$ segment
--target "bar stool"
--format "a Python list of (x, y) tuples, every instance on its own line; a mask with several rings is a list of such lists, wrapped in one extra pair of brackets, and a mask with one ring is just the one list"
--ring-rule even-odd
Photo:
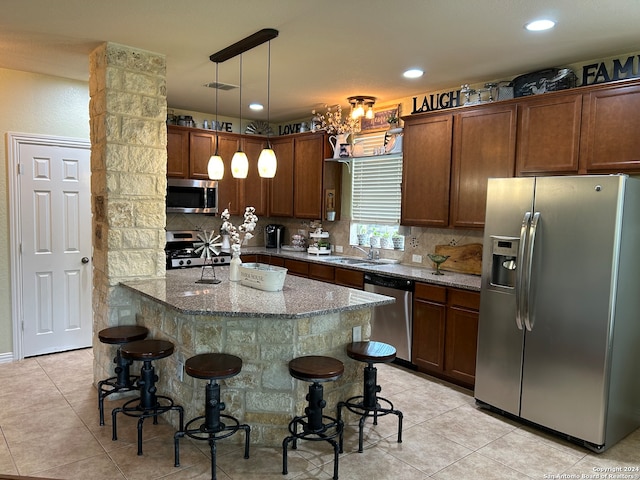
[(145, 339), (148, 333), (148, 328), (140, 326), (117, 326), (108, 328), (101, 330), (98, 334), (98, 338), (102, 343), (118, 345), (115, 356), (113, 361), (116, 365), (115, 371), (116, 376), (103, 380), (98, 383), (98, 405), (99, 409), (100, 425), (104, 426), (104, 399), (112, 393), (130, 391), (136, 389), (135, 382), (140, 377), (130, 375), (130, 366), (133, 362), (128, 359), (124, 359), (121, 354), (121, 346), (127, 343), (140, 340)]
[(157, 390), (155, 383), (158, 379), (151, 361), (161, 359), (170, 356), (174, 350), (174, 344), (170, 341), (147, 339), (124, 344), (121, 348), (121, 354), (125, 359), (143, 362), (140, 377), (136, 383), (139, 389), (140, 396), (127, 402), (121, 407), (115, 408), (112, 412), (112, 423), (113, 433), (112, 440), (117, 440), (117, 426), (116, 422), (117, 414), (121, 412), (125, 415), (138, 418), (137, 428), (138, 432), (138, 455), (142, 455), (142, 426), (145, 418), (153, 417), (153, 423), (157, 424), (157, 416), (171, 410), (179, 411), (179, 426), (182, 431), (184, 412), (183, 407), (175, 404), (171, 398), (155, 394)]
[[(249, 458), (250, 426), (246, 424), (242, 424), (234, 417), (219, 413), (227, 407), (220, 400), (220, 386), (216, 381), (237, 375), (242, 369), (242, 360), (237, 356), (221, 353), (205, 353), (189, 358), (185, 363), (185, 372), (194, 378), (210, 380), (206, 387), (205, 415), (197, 417), (189, 421), (184, 428), (174, 434), (175, 451), (175, 467), (180, 466), (179, 459), (179, 439), (185, 435), (193, 439), (208, 441), (211, 449), (211, 470), (212, 480), (216, 480), (216, 441), (229, 437), (241, 429), (245, 431), (245, 448), (244, 459)], [(204, 422), (194, 428), (190, 428), (192, 424), (204, 420)], [(228, 424), (221, 422), (221, 418), (226, 419), (232, 423)]]
[[(393, 414), (398, 416), (398, 435), (397, 442), (402, 444), (402, 425), (403, 415), (401, 411), (395, 409), (390, 401), (376, 395), (381, 391), (381, 387), (377, 384), (377, 370), (372, 364), (377, 363), (388, 363), (394, 360), (396, 356), (396, 349), (391, 345), (385, 343), (373, 341), (353, 342), (347, 346), (347, 355), (356, 360), (368, 363), (364, 370), (364, 380), (363, 395), (352, 397), (345, 401), (339, 402), (337, 408), (337, 419), (342, 420), (341, 411), (343, 407), (360, 416), (359, 425), (359, 441), (358, 452), (363, 452), (363, 429), (366, 418), (373, 417), (373, 424), (377, 425), (378, 417)], [(340, 452), (342, 453), (344, 447), (340, 442)]]
[[(287, 445), (292, 441), (292, 449), (297, 449), (297, 440), (328, 441), (334, 448), (334, 472), (333, 479), (338, 480), (338, 474), (339, 446), (333, 438), (339, 437), (340, 444), (342, 444), (343, 426), (343, 421), (322, 414), (323, 409), (326, 405), (323, 395), (323, 387), (321, 383), (338, 380), (344, 372), (344, 364), (335, 358), (323, 356), (305, 356), (293, 359), (289, 363), (289, 371), (292, 377), (307, 382), (312, 382), (309, 388), (309, 392), (306, 397), (308, 401), (304, 416), (297, 416), (289, 423), (288, 428), (291, 435), (285, 438), (283, 442), (283, 475), (288, 474), (287, 461)], [(298, 433), (298, 425), (303, 429)]]

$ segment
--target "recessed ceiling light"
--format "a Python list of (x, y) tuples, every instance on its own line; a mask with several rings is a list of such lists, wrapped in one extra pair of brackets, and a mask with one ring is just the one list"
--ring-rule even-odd
[(556, 22), (548, 19), (541, 19), (530, 22), (525, 25), (525, 28), (530, 31), (542, 31), (547, 30), (553, 28), (556, 24)]
[(406, 70), (402, 75), (406, 78), (417, 78), (421, 77), (424, 73), (424, 71), (420, 69), (414, 68), (416, 69), (412, 69)]
[(264, 108), (262, 104), (256, 103), (251, 103), (249, 106), (250, 109), (254, 111), (260, 111)]

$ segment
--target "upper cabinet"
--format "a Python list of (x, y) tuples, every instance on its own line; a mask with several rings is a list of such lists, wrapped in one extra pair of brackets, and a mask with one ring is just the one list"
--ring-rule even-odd
[(484, 108), (477, 107), (455, 114), (451, 190), (451, 211), (450, 225), (455, 227), (470, 228), (480, 228), (484, 227), (487, 182), (488, 178), (499, 178), (512, 177), (514, 173), (516, 138), (516, 105), (492, 105)]
[(172, 126), (168, 126), (167, 131), (167, 177), (188, 178), (189, 174), (189, 131), (182, 128), (175, 128)]
[(516, 172), (517, 176), (534, 175), (543, 173), (560, 174), (578, 174), (582, 111), (582, 93), (555, 93), (551, 95), (540, 95), (518, 105), (518, 117)]
[(633, 85), (621, 85), (595, 89), (584, 95), (582, 138), (580, 157), (580, 166), (588, 173), (608, 173), (623, 172), (636, 173), (640, 172), (640, 85), (637, 80)]
[(447, 227), (449, 220), (450, 174), (453, 131), (453, 115), (449, 113), (409, 119), (405, 120), (403, 146), (403, 168), (401, 214), (401, 225)]
[(294, 138), (294, 217), (308, 219), (322, 219), (323, 193), (323, 175), (325, 134), (313, 134)]

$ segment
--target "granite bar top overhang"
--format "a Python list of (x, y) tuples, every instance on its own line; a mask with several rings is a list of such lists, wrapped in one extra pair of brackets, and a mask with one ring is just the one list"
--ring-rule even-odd
[(216, 277), (222, 281), (217, 284), (195, 283), (201, 277), (201, 268), (192, 268), (168, 270), (165, 278), (122, 282), (124, 287), (159, 302), (184, 314), (235, 317), (280, 318), (301, 318), (373, 307), (396, 302), (391, 297), (295, 276), (287, 274), (282, 292), (267, 292), (245, 286), (228, 280), (228, 267), (216, 267)]

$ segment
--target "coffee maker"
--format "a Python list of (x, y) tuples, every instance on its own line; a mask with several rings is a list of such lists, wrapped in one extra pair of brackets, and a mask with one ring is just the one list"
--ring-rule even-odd
[(284, 226), (277, 224), (270, 224), (265, 227), (265, 244), (266, 248), (280, 248), (284, 237)]

